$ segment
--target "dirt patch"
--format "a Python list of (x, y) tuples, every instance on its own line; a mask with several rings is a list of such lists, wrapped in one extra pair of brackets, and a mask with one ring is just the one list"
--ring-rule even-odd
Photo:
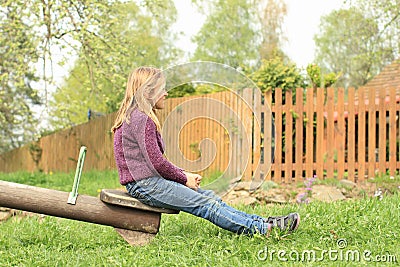
[(273, 203), (277, 204), (311, 202), (316, 200), (328, 202), (337, 201), (342, 201), (367, 197), (376, 197), (381, 198), (385, 196), (394, 194), (396, 192), (400, 192), (400, 181), (398, 177), (397, 180), (388, 179), (385, 181), (377, 181), (373, 180), (361, 182), (357, 184), (347, 180), (337, 181), (315, 181), (310, 185), (308, 181), (288, 184), (279, 184), (269, 181), (265, 182), (260, 188), (254, 191), (249, 191), (251, 184), (250, 182), (241, 182), (231, 191), (223, 197), (223, 200), (230, 204), (243, 204), (247, 205), (256, 203), (263, 204), (268, 204)]
[(40, 222), (42, 221), (42, 219), (47, 215), (40, 214), (24, 211), (13, 209), (8, 208), (0, 207), (0, 223), (3, 221), (5, 221), (11, 218), (16, 220), (20, 220), (25, 217), (31, 217), (36, 216), (38, 217)]

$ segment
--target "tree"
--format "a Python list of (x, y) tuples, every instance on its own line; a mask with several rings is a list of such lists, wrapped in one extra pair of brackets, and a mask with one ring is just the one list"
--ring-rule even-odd
[(170, 26), (176, 16), (176, 9), (171, 1), (160, 2), (161, 7), (149, 3), (143, 8), (132, 2), (118, 2), (111, 4), (107, 1), (83, 7), (95, 12), (82, 14), (78, 12), (73, 16), (75, 25), (73, 30), (77, 34), (72, 38), (79, 40), (78, 59), (62, 87), (58, 88), (53, 95), (54, 99), (51, 103), (54, 116), (51, 122), (53, 126), (58, 128), (81, 123), (87, 120), (87, 113), (89, 109), (104, 113), (108, 113), (117, 110), (124, 94), (126, 78), (129, 72), (136, 66), (145, 65), (160, 66), (165, 65), (177, 56), (179, 51), (173, 47)]
[[(397, 39), (397, 43), (392, 41), (390, 35), (387, 35), (378, 20), (363, 10), (352, 6), (348, 9), (342, 9), (331, 13), (321, 18), (320, 33), (315, 36), (316, 49), (316, 63), (321, 66), (324, 72), (344, 73), (338, 81), (336, 85), (345, 87), (352, 86), (357, 87), (365, 84), (398, 55), (398, 47), (399, 39)], [(393, 30), (399, 32), (395, 26)]]
[(389, 47), (393, 48), (393, 53), (397, 59), (400, 55), (400, 0), (354, 0), (354, 2), (351, 2), (353, 6), (360, 10), (369, 18), (373, 19), (378, 25), (379, 30), (379, 34)]
[(261, 25), (262, 41), (260, 48), (260, 55), (262, 59), (271, 59), (276, 56), (288, 59), (282, 49), (283, 44), (286, 40), (282, 27), (285, 17), (287, 13), (286, 3), (281, 0), (268, 0), (266, 5), (260, 18)]
[[(255, 7), (249, 0), (245, 1), (241, 0), (217, 0), (209, 2), (209, 14), (203, 26), (197, 35), (193, 39), (197, 45), (197, 47), (192, 59), (210, 61), (226, 64), (232, 67), (237, 68), (244, 66), (256, 66), (259, 61), (259, 55), (258, 51), (261, 37), (257, 30), (259, 26), (257, 11)], [(199, 5), (205, 2), (200, 1)]]
[[(223, 1), (219, 0), (207, 1), (194, 1), (202, 10), (204, 14), (209, 14), (205, 23), (194, 39), (198, 46), (194, 54), (193, 60), (208, 60), (226, 64), (236, 68), (240, 69), (249, 74), (260, 68), (252, 77), (256, 77), (262, 71), (265, 78), (266, 64), (273, 62), (278, 63), (279, 59), (282, 63), (290, 65), (289, 60), (282, 50), (282, 46), (285, 39), (282, 29), (282, 25), (286, 14), (286, 4), (281, 0), (251, 0), (241, 1), (235, 0)], [(270, 71), (275, 72), (271, 68)]]
[[(116, 110), (124, 92), (126, 78), (130, 70), (139, 65), (155, 65), (161, 67), (167, 64), (179, 54), (179, 50), (174, 47), (174, 34), (171, 28), (177, 14), (173, 1), (155, 1), (145, 0), (135, 3), (128, 1), (114, 1), (104, 0), (90, 1), (20, 0), (12, 1), (6, 0), (1, 3), (1, 67), (0, 80), (2, 84), (0, 108), (0, 126), (3, 132), (1, 147), (15, 147), (39, 136), (41, 132), (53, 130), (49, 129), (28, 128), (29, 125), (35, 125), (32, 110), (33, 105), (38, 104), (42, 100), (50, 110), (54, 129), (85, 121), (88, 108), (104, 112), (111, 112)], [(52, 74), (54, 64), (70, 64), (75, 61), (74, 65), (64, 84), (58, 88), (53, 100), (49, 101), (50, 87), (55, 85)], [(38, 64), (42, 68), (38, 72)]]
[(2, 138), (0, 140), (0, 153), (19, 146), (24, 143), (34, 139), (35, 126), (37, 123), (33, 116), (32, 107), (41, 103), (37, 90), (33, 89), (31, 83), (38, 80), (33, 63), (38, 60), (38, 55), (36, 51), (37, 40), (30, 30), (30, 25), (21, 18), (21, 14), (27, 15), (23, 7), (23, 1), (3, 1), (0, 10), (0, 30), (1, 34), (0, 43), (0, 84), (1, 88), (0, 93), (0, 130)]

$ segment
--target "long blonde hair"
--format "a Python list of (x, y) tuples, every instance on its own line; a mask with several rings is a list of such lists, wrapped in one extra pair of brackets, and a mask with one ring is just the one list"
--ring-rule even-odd
[(160, 70), (153, 67), (139, 67), (132, 71), (128, 78), (125, 95), (117, 114), (114, 124), (111, 129), (114, 132), (125, 122), (129, 123), (130, 114), (134, 109), (138, 109), (150, 117), (156, 125), (159, 132), (161, 131), (160, 123), (153, 108), (158, 99), (163, 95), (165, 86), (165, 79)]

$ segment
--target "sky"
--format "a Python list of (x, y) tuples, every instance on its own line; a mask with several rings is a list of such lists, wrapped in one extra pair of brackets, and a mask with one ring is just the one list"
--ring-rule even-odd
[[(287, 43), (283, 49), (290, 58), (296, 63), (298, 67), (304, 67), (313, 62), (315, 46), (313, 38), (318, 31), (321, 16), (329, 14), (331, 11), (339, 9), (343, 6), (343, 0), (285, 0), (288, 10), (284, 26), (285, 34), (288, 40)], [(198, 32), (205, 18), (197, 12), (195, 8), (191, 5), (191, 1), (185, 0), (175, 0), (177, 10), (179, 15), (177, 22), (174, 26), (176, 30), (181, 31), (185, 34), (176, 44), (186, 51), (193, 52), (196, 46), (189, 39)]]
[(343, 0), (327, 0), (323, 1), (319, 0), (285, 0), (287, 5), (288, 11), (285, 26), (285, 31), (288, 38), (288, 43), (284, 50), (287, 54), (299, 67), (303, 67), (311, 63), (314, 58), (315, 45), (313, 40), (314, 35), (318, 33), (321, 16), (327, 15), (334, 10), (337, 10), (343, 7)]

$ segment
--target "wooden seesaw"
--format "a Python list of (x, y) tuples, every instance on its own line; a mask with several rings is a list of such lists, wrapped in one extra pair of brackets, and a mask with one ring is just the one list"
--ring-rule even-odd
[(103, 189), (100, 194), (100, 198), (84, 195), (78, 195), (78, 188), (83, 166), (84, 159), (86, 152), (86, 147), (81, 147), (72, 192), (67, 192), (3, 181), (0, 181), (0, 207), (4, 207), (64, 218), (105, 225), (114, 227), (119, 234), (131, 245), (144, 245), (149, 243), (155, 236), (159, 230), (162, 213), (176, 214), (180, 211), (152, 207), (144, 204), (129, 195), (127, 192), (113, 189)]

